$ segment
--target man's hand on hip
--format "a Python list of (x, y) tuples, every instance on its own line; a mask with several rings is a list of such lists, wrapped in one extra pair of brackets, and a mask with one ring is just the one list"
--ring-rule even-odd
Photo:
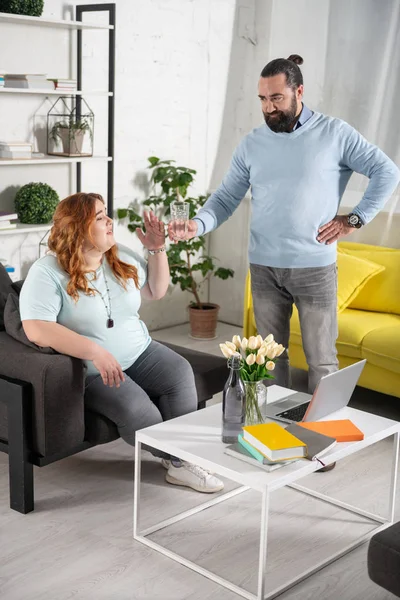
[(337, 215), (334, 219), (319, 228), (318, 233), (317, 240), (321, 243), (328, 244), (332, 244), (340, 238), (349, 234), (355, 231), (354, 227), (351, 227), (348, 223), (346, 215)]
[(182, 231), (182, 223), (178, 221), (171, 221), (168, 226), (168, 233), (171, 241), (178, 242), (184, 240), (188, 240), (197, 236), (198, 226), (197, 222), (193, 220), (187, 221), (185, 230)]

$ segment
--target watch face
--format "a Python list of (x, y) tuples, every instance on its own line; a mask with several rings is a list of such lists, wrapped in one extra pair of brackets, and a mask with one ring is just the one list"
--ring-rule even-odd
[(349, 217), (349, 221), (350, 225), (355, 226), (359, 223), (359, 217), (356, 215), (355, 214), (351, 214)]

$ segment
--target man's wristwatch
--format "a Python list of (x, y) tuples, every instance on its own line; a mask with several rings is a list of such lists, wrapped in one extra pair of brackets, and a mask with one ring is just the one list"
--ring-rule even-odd
[(356, 228), (358, 229), (362, 227), (363, 223), (361, 219), (358, 215), (354, 213), (350, 213), (347, 217), (347, 222), (350, 227)]

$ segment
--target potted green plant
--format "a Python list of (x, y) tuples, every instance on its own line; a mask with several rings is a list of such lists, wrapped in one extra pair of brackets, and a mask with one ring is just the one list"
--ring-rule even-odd
[(56, 191), (47, 184), (46, 183), (30, 183), (21, 187), (16, 194), (14, 202), (19, 221), (26, 224), (45, 224), (50, 222), (59, 201), (59, 197)]
[(84, 118), (70, 118), (66, 120), (56, 122), (51, 129), (49, 135), (53, 142), (57, 142), (60, 138), (63, 149), (63, 153), (71, 156), (83, 154), (82, 153), (83, 144), (85, 135), (89, 133), (92, 141), (93, 133), (89, 120)]
[(44, 6), (44, 0), (0, 0), (0, 12), (7, 13), (40, 17), (42, 14)]
[[(206, 238), (202, 237), (171, 244), (167, 253), (170, 266), (172, 284), (179, 284), (182, 291), (189, 291), (195, 299), (189, 305), (189, 316), (191, 332), (191, 337), (199, 339), (211, 339), (215, 337), (219, 306), (215, 304), (200, 301), (200, 287), (213, 276), (223, 279), (233, 278), (234, 272), (230, 269), (216, 266), (214, 257), (208, 255), (205, 250), (206, 246)], [(207, 196), (188, 196), (188, 190), (194, 180), (195, 170), (175, 165), (173, 160), (161, 160), (156, 157), (150, 157), (148, 167), (152, 173), (150, 179), (152, 186), (152, 194), (141, 203), (144, 208), (151, 209), (161, 218), (168, 218), (170, 214), (170, 206), (173, 201), (184, 199), (189, 205), (189, 216), (191, 220), (207, 200)], [(133, 232), (144, 225), (140, 209), (135, 205), (128, 208), (117, 210), (118, 219), (129, 219), (128, 229)]]

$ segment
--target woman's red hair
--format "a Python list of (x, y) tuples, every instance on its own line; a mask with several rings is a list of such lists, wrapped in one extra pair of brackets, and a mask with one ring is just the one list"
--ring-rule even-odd
[[(69, 274), (70, 278), (67, 288), (67, 292), (76, 302), (79, 298), (79, 291), (89, 295), (94, 295), (94, 290), (90, 288), (86, 277), (85, 262), (82, 248), (89, 238), (91, 242), (91, 227), (96, 217), (95, 205), (97, 200), (104, 201), (101, 195), (92, 193), (76, 193), (66, 198), (59, 203), (53, 217), (54, 224), (51, 230), (48, 242), (49, 249), (55, 253), (61, 267)], [(137, 268), (118, 259), (117, 245), (115, 245), (104, 254), (115, 276), (125, 289), (128, 279), (133, 279), (137, 288), (139, 288)]]

